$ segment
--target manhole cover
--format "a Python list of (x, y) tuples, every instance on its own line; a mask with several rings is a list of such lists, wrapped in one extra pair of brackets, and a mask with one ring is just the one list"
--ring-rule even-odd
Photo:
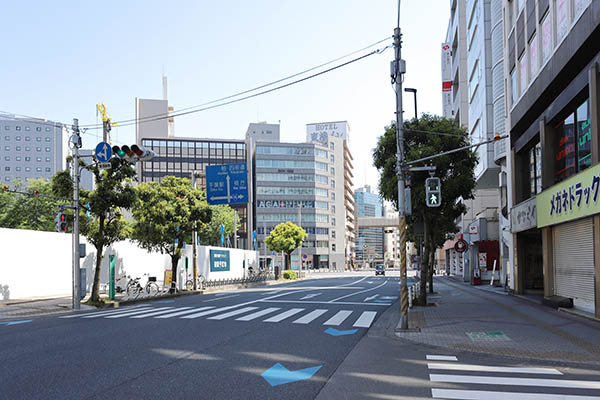
[(511, 341), (511, 339), (502, 332), (466, 332), (467, 336), (474, 341)]

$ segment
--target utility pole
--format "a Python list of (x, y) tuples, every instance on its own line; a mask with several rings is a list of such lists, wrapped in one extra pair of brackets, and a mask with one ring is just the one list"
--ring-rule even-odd
[[(193, 239), (192, 237), (193, 245), (193, 291), (197, 290), (197, 278), (198, 274), (197, 255), (198, 236), (197, 235), (197, 221), (196, 225), (193, 231)], [(192, 184), (194, 189), (196, 189), (196, 171), (192, 171)]]
[(103, 141), (108, 143), (109, 139), (109, 134), (111, 130), (111, 128), (114, 124), (116, 127), (116, 123), (111, 123), (112, 118), (108, 116), (106, 109), (106, 106), (103, 104), (97, 104), (97, 109), (100, 113), (102, 117), (103, 125)]
[(401, 31), (399, 26), (400, 22), (400, 0), (398, 0), (398, 22), (393, 34), (395, 53), (395, 58), (391, 65), (392, 81), (395, 85), (394, 89), (396, 94), (396, 133), (398, 189), (399, 225), (400, 251), (400, 261), (401, 319), (398, 328), (402, 330), (408, 330), (408, 300), (407, 279), (406, 256), (406, 216), (405, 193), (404, 154), (404, 141), (402, 107), (402, 76), (405, 72), (405, 62), (401, 58)]
[(72, 234), (72, 245), (73, 249), (72, 253), (72, 275), (73, 282), (72, 307), (75, 311), (80, 309), (80, 289), (81, 285), (80, 266), (79, 229), (79, 149), (81, 146), (80, 132), (78, 124), (78, 119), (73, 118), (73, 135), (71, 136), (71, 140), (73, 152), (73, 158), (72, 179), (74, 184), (73, 207), (74, 220)]

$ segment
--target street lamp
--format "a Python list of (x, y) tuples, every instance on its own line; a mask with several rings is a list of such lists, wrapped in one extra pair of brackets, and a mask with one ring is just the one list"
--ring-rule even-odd
[(412, 92), (414, 96), (414, 102), (415, 114), (415, 118), (416, 120), (418, 116), (417, 109), (417, 89), (413, 88), (405, 88), (404, 91), (407, 92)]

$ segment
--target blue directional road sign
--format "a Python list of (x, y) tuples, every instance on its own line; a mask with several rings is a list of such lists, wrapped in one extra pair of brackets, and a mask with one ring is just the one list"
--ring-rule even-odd
[(207, 193), (207, 197), (208, 203), (212, 205), (217, 204), (236, 204), (248, 202), (248, 177), (246, 163), (238, 163), (236, 164), (229, 164), (209, 166), (206, 167)]
[(272, 386), (276, 386), (289, 383), (309, 379), (323, 366), (321, 365), (294, 371), (291, 371), (279, 363), (276, 363), (275, 365), (262, 373), (261, 376)]
[(110, 146), (107, 142), (101, 142), (96, 146), (95, 150), (95, 154), (96, 158), (99, 162), (105, 163), (103, 162), (108, 162), (112, 156), (112, 150)]

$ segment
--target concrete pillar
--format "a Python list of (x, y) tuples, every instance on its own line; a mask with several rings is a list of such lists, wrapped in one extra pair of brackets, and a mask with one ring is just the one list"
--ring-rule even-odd
[(600, 136), (599, 132), (600, 116), (600, 92), (598, 89), (598, 65), (594, 64), (589, 71), (589, 93), (591, 126), (592, 148), (592, 165), (595, 165), (600, 162)]
[(542, 240), (543, 262), (544, 290), (544, 296), (547, 297), (553, 296), (555, 294), (554, 285), (554, 276), (553, 255), (553, 251), (552, 228), (549, 226), (542, 228)]
[(594, 234), (594, 250), (595, 280), (595, 316), (600, 319), (600, 215), (596, 214), (593, 218), (594, 218)]

